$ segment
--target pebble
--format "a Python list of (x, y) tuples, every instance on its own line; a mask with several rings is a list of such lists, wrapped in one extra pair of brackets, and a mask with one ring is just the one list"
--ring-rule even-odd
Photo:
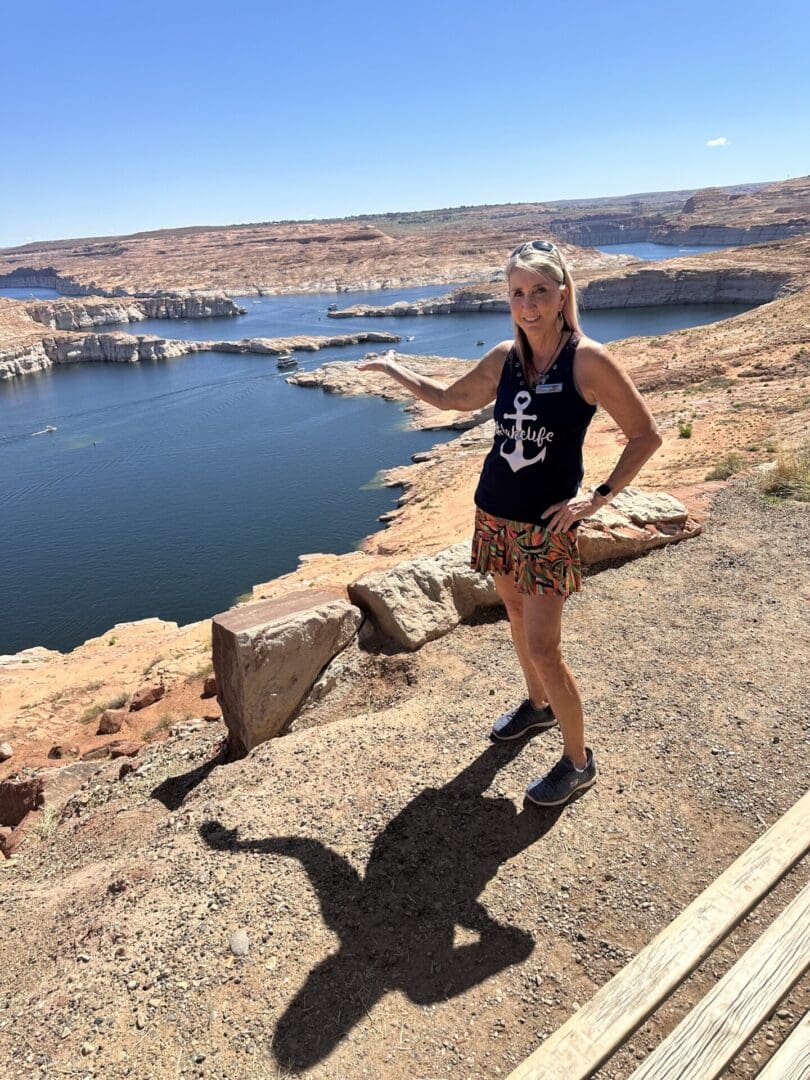
[(250, 948), (250, 941), (247, 932), (242, 929), (234, 931), (230, 936), (229, 943), (231, 952), (236, 956), (243, 957), (248, 955)]
[(5, 761), (9, 759), (13, 756), (13, 747), (7, 742), (0, 742), (0, 761)]

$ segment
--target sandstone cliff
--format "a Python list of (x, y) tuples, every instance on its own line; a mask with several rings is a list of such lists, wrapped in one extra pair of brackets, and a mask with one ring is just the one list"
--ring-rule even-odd
[(26, 311), (34, 320), (53, 329), (66, 330), (80, 330), (102, 325), (156, 319), (204, 318), (241, 315), (245, 313), (245, 309), (223, 294), (196, 294), (187, 296), (158, 296), (112, 300), (93, 297), (83, 301), (45, 301), (26, 304)]
[[(685, 257), (649, 264), (634, 260), (628, 265), (618, 266), (606, 273), (585, 268), (574, 273), (582, 310), (704, 303), (764, 303), (807, 287), (810, 282), (810, 237), (802, 236), (794, 239)], [(498, 274), (495, 280), (460, 287), (443, 296), (379, 306), (361, 304), (328, 313), (329, 318), (392, 317), (480, 312), (509, 312), (502, 274)]]

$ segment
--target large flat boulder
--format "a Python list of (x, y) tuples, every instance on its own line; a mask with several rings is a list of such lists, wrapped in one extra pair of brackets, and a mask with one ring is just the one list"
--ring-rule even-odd
[(491, 578), (472, 572), (469, 567), (470, 543), (463, 542), (432, 556), (406, 561), (391, 569), (366, 574), (349, 587), (349, 596), (358, 606), (369, 612), (382, 634), (407, 650), (415, 650), (427, 642), (448, 633), (462, 620), (470, 617), (478, 608), (497, 605), (500, 601)]
[(584, 521), (579, 530), (579, 547), (583, 566), (588, 567), (623, 561), (662, 546), (698, 535), (701, 531), (701, 524), (689, 518), (687, 508), (677, 499), (665, 492), (646, 492), (628, 486), (612, 502)]
[(323, 590), (307, 590), (284, 597), (246, 605), (214, 617), (212, 627), (212, 643), (217, 695), (229, 733), (229, 757), (242, 757), (254, 747), (280, 733), (300, 705), (326, 664), (347, 645), (357, 632), (363, 620), (362, 611), (346, 601), (342, 592)]

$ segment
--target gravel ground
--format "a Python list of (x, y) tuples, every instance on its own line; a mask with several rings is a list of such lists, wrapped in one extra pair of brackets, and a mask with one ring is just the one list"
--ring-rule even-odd
[[(429, 1080), (505, 1076), (804, 793), (809, 731), (805, 669), (808, 652), (806, 510), (794, 504), (769, 505), (739, 480), (717, 495), (703, 536), (592, 577), (565, 615), (565, 653), (581, 684), (600, 778), (593, 790), (561, 813), (522, 807), (524, 785), (557, 759), (560, 736), (551, 731), (520, 747), (489, 745), (491, 719), (522, 695), (505, 620), (495, 617), (460, 628), (413, 655), (347, 652), (337, 688), (302, 713), (289, 736), (267, 743), (233, 766), (210, 767), (216, 741), (209, 728), (148, 748), (142, 768), (120, 782), (113, 773), (74, 799), (58, 829), (23, 848), (19, 860), (0, 874), (4, 959), (0, 982), (0, 1067), (7, 1076), (276, 1077), (300, 1073), (323, 1078), (384, 1077)], [(808, 879), (806, 865), (794, 870), (598, 1076), (603, 1080), (624, 1079)], [(796, 987), (726, 1075), (751, 1078), (810, 1004), (807, 982)]]

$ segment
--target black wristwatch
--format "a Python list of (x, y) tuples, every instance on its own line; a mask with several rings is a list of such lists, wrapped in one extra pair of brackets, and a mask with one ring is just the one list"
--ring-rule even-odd
[(611, 487), (607, 483), (603, 483), (595, 488), (595, 494), (596, 494), (605, 499), (610, 499), (613, 493)]

